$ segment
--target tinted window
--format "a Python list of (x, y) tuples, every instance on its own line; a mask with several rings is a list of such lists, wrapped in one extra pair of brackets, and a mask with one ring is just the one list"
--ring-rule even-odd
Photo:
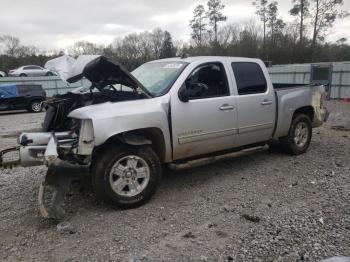
[(19, 85), (17, 86), (18, 90), (20, 96), (28, 96), (26, 95), (35, 96), (39, 96), (43, 95), (43, 91), (41, 86), (39, 85)]
[(190, 97), (190, 99), (196, 99), (213, 97), (222, 96), (229, 96), (229, 91), (225, 69), (221, 63), (212, 63), (208, 64), (205, 64), (198, 67), (193, 71), (186, 81), (186, 87), (194, 91)]
[(253, 94), (258, 93), (264, 93), (267, 89), (267, 85), (265, 77), (260, 67), (257, 63), (247, 62), (235, 62), (231, 64), (235, 77), (237, 85), (239, 95)]
[(20, 97), (21, 96), (31, 95), (30, 94), (30, 87), (28, 86), (23, 85), (19, 85), (17, 86)]

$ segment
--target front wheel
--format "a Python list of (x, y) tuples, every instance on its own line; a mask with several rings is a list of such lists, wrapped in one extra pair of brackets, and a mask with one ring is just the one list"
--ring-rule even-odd
[(131, 146), (118, 146), (106, 150), (103, 155), (99, 156), (92, 165), (92, 180), (93, 186), (98, 198), (108, 203), (125, 208), (131, 208), (139, 206), (148, 201), (154, 194), (161, 177), (161, 164), (157, 155), (150, 146), (145, 146), (137, 147)]
[(312, 124), (309, 116), (303, 114), (299, 114), (293, 119), (288, 135), (285, 137), (280, 139), (282, 145), (286, 150), (289, 154), (298, 155), (306, 152), (310, 144), (312, 136)]
[(35, 101), (31, 102), (29, 110), (32, 112), (38, 113), (42, 111), (42, 103), (39, 101)]

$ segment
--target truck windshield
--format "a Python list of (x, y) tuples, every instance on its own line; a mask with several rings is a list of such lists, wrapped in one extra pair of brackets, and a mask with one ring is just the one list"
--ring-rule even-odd
[(155, 96), (159, 96), (165, 94), (170, 88), (184, 69), (189, 63), (183, 62), (178, 61), (174, 62), (169, 61), (167, 62), (153, 62), (144, 64), (139, 67), (132, 72), (131, 73), (151, 94)]

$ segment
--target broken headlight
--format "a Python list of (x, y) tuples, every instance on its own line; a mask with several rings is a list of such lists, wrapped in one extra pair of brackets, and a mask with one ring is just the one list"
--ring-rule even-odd
[(82, 120), (78, 119), (72, 119), (71, 122), (70, 131), (74, 133), (79, 136), (81, 127)]

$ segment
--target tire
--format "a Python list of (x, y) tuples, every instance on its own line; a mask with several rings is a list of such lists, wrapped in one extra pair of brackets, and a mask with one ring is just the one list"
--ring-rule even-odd
[[(105, 150), (103, 154), (93, 161), (91, 170), (93, 187), (96, 193), (97, 197), (107, 203), (123, 208), (132, 208), (137, 207), (147, 202), (154, 194), (161, 178), (161, 164), (157, 155), (150, 146), (122, 146), (118, 145), (115, 147)], [(143, 172), (139, 173), (135, 170), (143, 168)], [(119, 170), (113, 172), (111, 170)]]
[(37, 113), (41, 112), (43, 108), (42, 107), (42, 102), (40, 101), (32, 101), (30, 104), (29, 111)]
[(48, 72), (44, 75), (47, 76), (53, 76), (53, 73), (52, 72)]
[(23, 73), (22, 73), (18, 76), (22, 77), (26, 77), (27, 75)]
[(310, 144), (312, 136), (312, 124), (309, 116), (303, 114), (299, 114), (293, 118), (291, 126), (288, 135), (285, 137), (280, 139), (281, 144), (286, 152), (293, 155), (298, 155), (306, 152)]

